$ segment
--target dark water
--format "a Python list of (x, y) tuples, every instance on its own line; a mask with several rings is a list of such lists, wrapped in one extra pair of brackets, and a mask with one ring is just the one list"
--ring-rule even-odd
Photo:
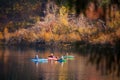
[[(70, 49), (64, 49), (46, 48), (40, 47), (42, 48), (17, 48), (13, 47), (15, 48), (0, 48), (0, 80), (120, 80), (120, 65), (119, 52), (116, 52), (115, 49), (109, 48), (100, 48), (92, 47), (82, 48), (78, 51), (73, 51)], [(61, 63), (54, 61), (49, 61), (45, 63), (35, 63), (30, 60), (32, 58), (37, 54), (42, 58), (48, 58), (46, 57), (50, 55), (50, 53), (55, 53), (53, 54), (59, 57), (63, 55), (65, 55), (66, 52), (68, 52), (70, 56), (71, 55), (75, 56), (75, 58), (71, 60), (67, 60), (66, 62)]]

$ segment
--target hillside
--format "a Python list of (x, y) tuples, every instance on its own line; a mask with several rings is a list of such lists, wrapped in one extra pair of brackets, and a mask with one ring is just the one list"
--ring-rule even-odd
[[(88, 43), (94, 44), (101, 43), (99, 44), (104, 44), (108, 43), (114, 45), (120, 38), (120, 14), (119, 5), (118, 7), (119, 2), (114, 2), (112, 5), (112, 3), (108, 6), (106, 5), (110, 2), (103, 2), (96, 7), (97, 2), (91, 0), (85, 3), (84, 1), (79, 2), (78, 0), (72, 1), (74, 2), (70, 2), (67, 0), (63, 1), (55, 0), (35, 0), (37, 1), (31, 0), (10, 0), (12, 1), (6, 0), (1, 0), (0, 5), (0, 40), (1, 40), (0, 44), (6, 44), (10, 45), (19, 44), (49, 44), (49, 45), (53, 43), (57, 44), (60, 43), (73, 43), (77, 41), (84, 41)], [(76, 3), (85, 4), (85, 6), (81, 5), (82, 6), (77, 6), (80, 5)], [(70, 5), (71, 3), (75, 3), (75, 4), (74, 5)], [(109, 0), (104, 0), (107, 1)]]

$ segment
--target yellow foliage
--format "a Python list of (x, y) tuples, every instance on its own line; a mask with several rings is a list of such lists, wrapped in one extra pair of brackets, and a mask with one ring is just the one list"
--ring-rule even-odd
[(18, 3), (17, 3), (13, 5), (13, 10), (15, 10), (20, 11), (24, 9), (25, 8)]
[(13, 25), (14, 25), (12, 21), (8, 22), (5, 26), (5, 28), (13, 27)]
[(53, 38), (55, 41), (59, 41), (60, 39), (60, 35), (56, 34), (55, 35), (54, 33)]
[(117, 28), (116, 34), (119, 39), (120, 37), (120, 27), (118, 30)]
[(53, 37), (51, 32), (46, 32), (45, 31), (44, 36), (45, 41), (50, 41)]
[(9, 40), (9, 34), (7, 26), (4, 30), (4, 38), (7, 40)]
[(55, 34), (56, 33), (58, 28), (58, 24), (57, 26), (56, 24), (52, 30)]
[(68, 25), (68, 20), (67, 19), (68, 13), (68, 9), (65, 7), (63, 6), (61, 7), (59, 13), (60, 11), (60, 18), (59, 19), (62, 24), (67, 25)]
[(86, 27), (80, 27), (78, 30), (80, 34), (85, 34), (92, 35), (92, 34), (97, 32), (97, 28), (96, 27), (92, 28)]
[(60, 16), (62, 16), (66, 15), (67, 12), (68, 14), (68, 9), (64, 6), (63, 5), (60, 9)]
[(113, 28), (114, 26), (113, 22), (109, 22), (108, 24), (110, 28)]
[(65, 34), (61, 34), (63, 35), (59, 35), (61, 36), (59, 37), (61, 41), (66, 41), (66, 39)]
[(38, 22), (40, 21), (40, 17), (38, 16), (37, 15), (35, 19), (37, 23)]
[(78, 35), (80, 34), (77, 34), (73, 32), (74, 33), (70, 33), (69, 36), (68, 36), (71, 41), (81, 40), (80, 36)]
[(116, 18), (119, 18), (120, 16), (120, 11), (116, 11), (115, 16), (116, 14)]
[(63, 17), (60, 17), (60, 19), (61, 23), (62, 23), (67, 26), (68, 25), (68, 21), (66, 17), (67, 16)]
[(44, 38), (44, 32), (40, 32), (39, 36), (40, 38)]
[[(24, 40), (27, 40), (29, 42), (33, 42), (37, 39), (38, 39), (37, 35), (33, 32), (24, 32), (24, 34), (21, 34)], [(16, 35), (17, 37), (17, 34)], [(19, 33), (19, 35), (20, 35), (20, 34)], [(19, 37), (19, 36), (18, 35), (18, 37)]]
[(3, 39), (4, 38), (2, 32), (0, 32), (0, 39)]
[(106, 35), (102, 33), (98, 35), (98, 37), (93, 39), (92, 41), (95, 43), (101, 43), (112, 42), (113, 41), (113, 37), (112, 39), (111, 35), (106, 34)]
[(119, 23), (120, 25), (120, 11), (114, 11), (116, 12), (112, 12), (112, 16), (111, 21), (107, 21), (107, 25), (111, 28), (114, 28), (118, 26)]
[(85, 29), (84, 27), (80, 27), (79, 29), (78, 27), (78, 31), (81, 33), (83, 33)]

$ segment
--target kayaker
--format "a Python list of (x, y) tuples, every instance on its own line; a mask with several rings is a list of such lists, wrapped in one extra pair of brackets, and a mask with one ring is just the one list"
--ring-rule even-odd
[(58, 57), (54, 56), (52, 52), (49, 57), (48, 55), (48, 59), (51, 60), (58, 60)]
[(38, 55), (35, 55), (35, 59), (39, 59)]
[(63, 55), (61, 58), (62, 59), (64, 59)]
[(47, 56), (53, 58), (54, 56), (52, 52), (50, 56)]
[(61, 58), (58, 59), (59, 62), (61, 62), (65, 59), (64, 58), (62, 55)]
[(68, 56), (68, 52), (67, 51), (66, 56)]

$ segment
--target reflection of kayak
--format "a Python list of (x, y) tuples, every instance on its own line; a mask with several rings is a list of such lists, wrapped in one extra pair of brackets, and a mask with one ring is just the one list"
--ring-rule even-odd
[(48, 59), (41, 58), (35, 59), (37, 58), (32, 58), (34, 59), (30, 59), (34, 62), (48, 62)]
[(74, 56), (70, 56), (72, 55), (68, 56), (62, 56), (65, 58), (74, 58)]

